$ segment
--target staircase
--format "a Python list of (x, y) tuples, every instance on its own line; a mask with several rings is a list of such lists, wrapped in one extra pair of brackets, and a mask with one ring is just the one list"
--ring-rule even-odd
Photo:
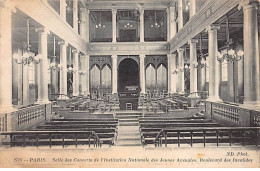
[(139, 129), (139, 124), (138, 117), (142, 116), (141, 115), (141, 113), (139, 113), (131, 111), (127, 111), (123, 112), (121, 111), (120, 113), (116, 113), (116, 118), (118, 118), (119, 122), (118, 133), (118, 137), (116, 142), (115, 143), (116, 146), (142, 146), (141, 141), (141, 135)]

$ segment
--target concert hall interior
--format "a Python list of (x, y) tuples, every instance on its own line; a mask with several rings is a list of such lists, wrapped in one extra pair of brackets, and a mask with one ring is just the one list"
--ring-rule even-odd
[(70, 147), (97, 148), (102, 147), (115, 148), (119, 146), (156, 149), (160, 148), (203, 147), (255, 147), (260, 145), (260, 88), (259, 27), (260, 19), (259, 0), (32, 0), (28, 1), (12, 0), (1, 0), (0, 5), (0, 119), (0, 148), (6, 147), (11, 148), (17, 146), (38, 148), (45, 146), (53, 148), (57, 146), (64, 148)]

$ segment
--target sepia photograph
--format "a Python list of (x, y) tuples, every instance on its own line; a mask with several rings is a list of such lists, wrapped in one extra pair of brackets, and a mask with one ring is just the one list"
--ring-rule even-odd
[(260, 168), (260, 44), (259, 40), (260, 26), (260, 0), (0, 0), (0, 168)]

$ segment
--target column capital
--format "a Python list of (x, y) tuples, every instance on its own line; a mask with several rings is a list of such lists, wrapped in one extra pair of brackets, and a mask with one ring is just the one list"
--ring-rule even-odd
[(246, 9), (254, 7), (257, 8), (259, 4), (259, 0), (242, 0), (239, 5), (238, 8), (240, 10), (242, 9), (240, 8)]
[(184, 52), (186, 50), (183, 48), (178, 48), (177, 50), (178, 54), (180, 52)]
[(117, 55), (112, 55), (111, 58), (113, 59), (117, 59)]
[(39, 28), (36, 28), (35, 31), (36, 32), (39, 34), (50, 34), (50, 31), (47, 29), (43, 27)]
[(188, 43), (189, 45), (195, 43), (195, 44), (199, 42), (198, 41), (197, 39), (192, 39), (188, 41)]
[(58, 41), (58, 45), (61, 45), (59, 46), (63, 45), (67, 45), (67, 42), (62, 40), (63, 41)]
[(72, 52), (74, 54), (78, 53), (78, 50), (77, 49), (73, 49)]
[(144, 8), (139, 8), (140, 17), (142, 15), (144, 15)]
[(88, 14), (90, 13), (90, 10), (87, 8), (80, 8), (80, 12)]
[(207, 27), (206, 26), (206, 30), (207, 32), (219, 30), (220, 28), (220, 26), (216, 25), (211, 25)]
[(139, 55), (140, 59), (143, 59), (147, 56), (145, 54), (141, 54)]
[(111, 9), (113, 15), (116, 15), (117, 11), (117, 9)]

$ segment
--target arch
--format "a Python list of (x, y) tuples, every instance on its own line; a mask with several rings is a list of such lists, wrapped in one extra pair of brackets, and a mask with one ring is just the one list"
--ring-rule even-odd
[(119, 65), (118, 70), (118, 91), (125, 91), (126, 86), (138, 86), (139, 88), (139, 79), (140, 81), (139, 74), (139, 68), (138, 64), (134, 59), (130, 58), (125, 58), (127, 59), (122, 60)]

